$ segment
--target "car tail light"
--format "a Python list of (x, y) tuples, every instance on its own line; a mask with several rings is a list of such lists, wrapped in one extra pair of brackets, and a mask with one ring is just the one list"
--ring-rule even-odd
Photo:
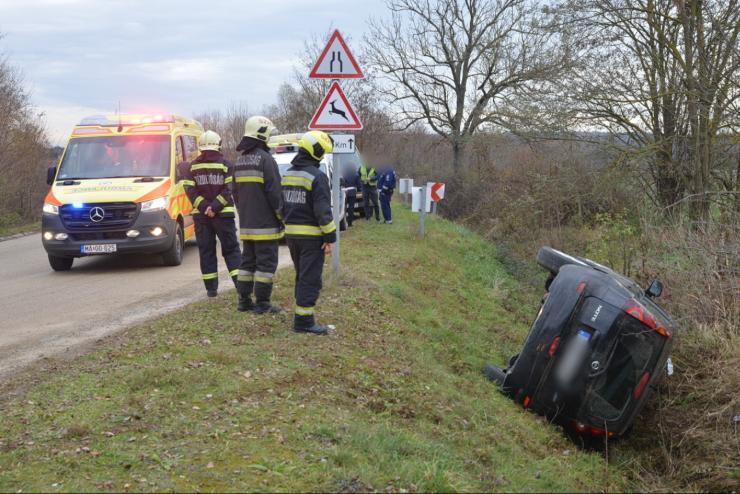
[(530, 396), (525, 396), (524, 400), (523, 401), (523, 405), (526, 409), (529, 405), (531, 400)]
[(561, 340), (560, 336), (556, 336), (553, 340), (549, 348), (548, 354), (549, 352), (550, 357), (554, 357), (554, 355), (558, 347)]
[(585, 290), (586, 284), (585, 282), (580, 282), (577, 288), (577, 293), (581, 294)]
[(574, 429), (579, 433), (584, 434), (589, 434), (592, 436), (606, 436), (610, 438), (618, 436), (615, 432), (609, 431), (596, 427), (587, 425), (577, 421), (573, 421), (571, 424)]
[(642, 394), (644, 390), (650, 379), (650, 373), (646, 372), (641, 378), (634, 390), (633, 395), (633, 400), (637, 400)]
[(636, 300), (630, 298), (623, 307), (623, 310), (633, 317), (637, 319), (650, 328), (654, 330), (663, 337), (668, 338), (672, 336), (671, 332), (666, 328), (662, 326), (659, 326), (654, 316), (643, 306)]

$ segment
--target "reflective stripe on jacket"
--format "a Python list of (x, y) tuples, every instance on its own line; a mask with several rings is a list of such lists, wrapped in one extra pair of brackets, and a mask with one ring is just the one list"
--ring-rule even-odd
[(205, 151), (196, 159), (180, 168), (184, 172), (181, 181), (185, 192), (193, 206), (192, 215), (204, 214), (209, 206), (218, 215), (224, 217), (234, 217), (235, 209), (232, 194), (232, 172), (233, 166), (219, 151)]
[(291, 163), (292, 167), (285, 172), (282, 178), (285, 230), (286, 237), (295, 238), (322, 238), (324, 242), (331, 243), (336, 242), (336, 229), (331, 206), (331, 195), (328, 177), (318, 168), (319, 162), (315, 160), (302, 149)]
[(240, 240), (275, 240), (284, 237), (282, 219), (282, 191), (278, 167), (274, 159), (270, 154), (259, 147), (255, 147), (241, 155), (234, 166), (233, 178), (234, 184), (234, 194), (239, 215), (240, 235)]

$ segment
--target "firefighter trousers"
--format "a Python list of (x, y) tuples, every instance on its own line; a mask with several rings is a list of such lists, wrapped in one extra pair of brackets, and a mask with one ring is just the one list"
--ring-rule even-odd
[(315, 324), (314, 313), (316, 303), (322, 287), (322, 276), (325, 254), (321, 247), (323, 243), (322, 238), (308, 238), (304, 239), (288, 238), (287, 243), (296, 272), (295, 291), (295, 297), (296, 303), (294, 321), (294, 328), (310, 329)]
[(217, 237), (221, 245), (221, 254), (225, 261), (228, 270), (235, 284), (241, 258), (239, 243), (236, 232), (235, 218), (216, 216), (212, 218), (202, 215), (193, 215), (197, 243), (199, 251), (200, 265), (203, 280), (207, 290), (216, 290), (218, 286), (217, 243)]
[(245, 240), (243, 244), (241, 264), (239, 268), (237, 286), (239, 294), (242, 298), (250, 298), (253, 291), (257, 304), (269, 305), (273, 287), (273, 279), (278, 266), (278, 253), (279, 245), (278, 240), (261, 240), (257, 241)]

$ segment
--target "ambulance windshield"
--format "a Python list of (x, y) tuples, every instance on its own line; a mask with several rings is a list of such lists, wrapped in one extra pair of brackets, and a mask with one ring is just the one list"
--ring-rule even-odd
[(74, 138), (70, 141), (61, 164), (57, 180), (139, 177), (166, 177), (170, 175), (170, 137), (165, 135), (143, 135), (141, 136), (114, 136), (79, 138)]

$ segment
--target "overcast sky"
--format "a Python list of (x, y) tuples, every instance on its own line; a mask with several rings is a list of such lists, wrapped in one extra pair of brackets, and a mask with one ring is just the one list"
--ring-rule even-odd
[(190, 115), (202, 110), (222, 108), (230, 102), (246, 102), (251, 110), (257, 111), (274, 102), (278, 86), (289, 78), (305, 40), (335, 27), (351, 38), (350, 47), (358, 52), (368, 17), (382, 15), (385, 8), (381, 0), (204, 0), (0, 0), (0, 32), (6, 36), (0, 43), (0, 49), (22, 72), (35, 104), (45, 115), (50, 137), (54, 143), (63, 143), (74, 125), (82, 116), (115, 111), (120, 100), (123, 112), (167, 112)]

